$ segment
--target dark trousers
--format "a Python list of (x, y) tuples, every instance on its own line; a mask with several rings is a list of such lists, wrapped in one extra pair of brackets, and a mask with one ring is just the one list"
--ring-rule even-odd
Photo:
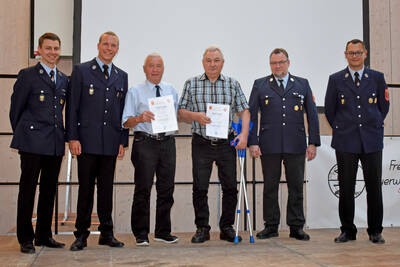
[(95, 182), (97, 178), (97, 209), (100, 225), (98, 229), (102, 235), (107, 236), (113, 235), (112, 207), (113, 207), (113, 183), (116, 160), (116, 156), (86, 154), (82, 154), (77, 157), (78, 161), (78, 172), (79, 188), (78, 193), (77, 216), (75, 226), (77, 230), (74, 232), (75, 236), (86, 239), (89, 235), (90, 232), (88, 230), (91, 224), (91, 216), (93, 207), (93, 203)]
[(277, 228), (280, 222), (280, 210), (278, 200), (279, 185), (281, 177), (281, 165), (283, 160), (288, 190), (287, 215), (286, 221), (291, 229), (296, 229), (303, 228), (305, 221), (303, 205), (303, 192), (304, 176), (305, 154), (284, 154), (263, 154), (261, 157), (262, 168), (264, 180), (263, 203), (263, 216), (266, 226), (275, 227)]
[(219, 224), (220, 229), (233, 226), (235, 218), (235, 212), (237, 201), (236, 157), (236, 150), (230, 146), (228, 141), (218, 144), (212, 144), (198, 135), (193, 134), (192, 143), (193, 189), (193, 202), (195, 214), (195, 223), (197, 227), (205, 227), (210, 228), (209, 223), (208, 191), (210, 178), (214, 161), (218, 168), (218, 175), (221, 185), (223, 194), (222, 201), (222, 212)]
[[(52, 233), (51, 228), (54, 204), (54, 200), (59, 173), (62, 160), (62, 156), (51, 156), (35, 154), (23, 152), (19, 152), (21, 163), (21, 172), (18, 199), (17, 220), (17, 237), (20, 244), (25, 242), (32, 241), (34, 237), (39, 240), (43, 240), (52, 237)], [(36, 188), (38, 181), (40, 173), (39, 199), (37, 207), (37, 221), (35, 235), (32, 226), (32, 216), (35, 198)], [(3, 214), (2, 216), (8, 216)]]
[(174, 202), (173, 196), (174, 188), (174, 182), (176, 163), (176, 154), (175, 139), (172, 137), (164, 141), (160, 141), (154, 140), (148, 137), (135, 137), (132, 150), (131, 160), (135, 169), (134, 177), (135, 185), (132, 207), (131, 220), (131, 226), (133, 234), (137, 237), (142, 238), (146, 238), (150, 230), (150, 200), (151, 190), (155, 174), (157, 178), (156, 183), (157, 199), (156, 204), (155, 236), (162, 236), (170, 234), (171, 228), (170, 210)]
[(350, 234), (357, 234), (357, 229), (354, 223), (355, 201), (354, 196), (358, 166), (358, 162), (361, 161), (364, 179), (367, 195), (367, 206), (368, 230), (367, 228), (368, 234), (381, 233), (383, 229), (382, 225), (383, 217), (383, 211), (382, 188), (381, 182), (382, 174), (382, 151), (371, 153), (362, 153), (360, 154), (341, 152), (336, 151), (336, 157), (338, 166), (339, 194), (339, 214), (341, 222), (341, 231)]

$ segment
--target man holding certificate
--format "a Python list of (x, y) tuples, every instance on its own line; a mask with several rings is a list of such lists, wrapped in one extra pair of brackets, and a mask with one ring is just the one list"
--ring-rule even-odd
[(195, 222), (197, 230), (191, 241), (195, 243), (202, 243), (210, 239), (209, 210), (207, 193), (208, 195), (209, 181), (214, 161), (218, 167), (218, 174), (223, 193), (222, 202), (222, 212), (219, 224), (220, 230), (220, 239), (234, 242), (235, 232), (232, 226), (235, 219), (235, 210), (237, 202), (236, 157), (235, 148), (230, 146), (230, 142), (233, 138), (233, 131), (231, 124), (234, 115), (237, 114), (242, 120), (242, 132), (238, 135), (236, 149), (246, 149), (249, 127), (250, 118), (247, 101), (238, 82), (234, 79), (221, 74), (224, 63), (224, 58), (220, 48), (211, 45), (205, 50), (202, 61), (205, 73), (201, 75), (188, 79), (185, 83), (179, 106), (178, 114), (181, 120), (192, 124), (192, 134), (193, 194), (193, 202), (195, 214)]
[(163, 58), (159, 54), (153, 53), (146, 57), (143, 68), (146, 77), (146, 81), (129, 89), (126, 98), (123, 114), (122, 123), (125, 128), (133, 128), (135, 138), (132, 147), (131, 160), (135, 169), (134, 177), (135, 187), (132, 207), (131, 222), (132, 231), (136, 239), (136, 246), (149, 246), (148, 234), (150, 230), (150, 195), (155, 173), (157, 178), (156, 185), (157, 195), (155, 233), (155, 240), (167, 243), (174, 243), (178, 241), (178, 237), (170, 235), (171, 229), (170, 211), (174, 201), (173, 197), (176, 162), (176, 148), (173, 133), (178, 129), (176, 115), (178, 99), (176, 89), (171, 85), (161, 81), (164, 70)]

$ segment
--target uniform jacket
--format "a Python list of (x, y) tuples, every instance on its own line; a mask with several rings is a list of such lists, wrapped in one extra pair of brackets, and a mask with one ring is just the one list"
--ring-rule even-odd
[(330, 75), (325, 100), (325, 114), (333, 130), (331, 147), (341, 152), (360, 153), (369, 153), (379, 151), (383, 149), (384, 120), (389, 110), (389, 97), (386, 84), (382, 73), (370, 69), (364, 68), (359, 88), (356, 87), (348, 68)]
[[(306, 79), (290, 75), (284, 93), (280, 88), (272, 75), (255, 80), (249, 102), (251, 116), (251, 120), (253, 124), (253, 129), (250, 134), (248, 145), (259, 145), (262, 154), (275, 153), (292, 153), (294, 154), (305, 153), (307, 145), (304, 117), (304, 113), (307, 113), (308, 129), (308, 143), (320, 146), (319, 125), (317, 113), (311, 89)], [(261, 112), (260, 127), (258, 127), (258, 112)]]
[(128, 130), (122, 129), (121, 122), (125, 99), (128, 87), (128, 78), (127, 73), (118, 68), (113, 63), (110, 76), (107, 80), (95, 59), (92, 60), (75, 66), (71, 76), (70, 88), (67, 101), (66, 121), (67, 137), (68, 141), (73, 140), (79, 140), (82, 147), (82, 153), (96, 154), (101, 155), (117, 155), (119, 150), (119, 145), (128, 146)]
[(60, 156), (64, 155), (65, 145), (65, 138), (62, 112), (64, 107), (68, 86), (68, 77), (57, 69), (56, 84), (52, 82), (49, 76), (40, 63), (35, 66), (23, 69), (19, 72), (17, 80), (14, 86), (11, 98), (10, 114), (9, 115), (11, 124), (14, 134), (10, 147), (25, 152), (46, 155), (55, 155)]

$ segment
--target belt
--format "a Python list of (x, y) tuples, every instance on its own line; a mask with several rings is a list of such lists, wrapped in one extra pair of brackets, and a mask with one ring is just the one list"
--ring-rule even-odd
[(172, 138), (174, 136), (172, 135), (163, 135), (165, 134), (152, 135), (145, 132), (139, 131), (138, 131), (134, 133), (135, 138), (136, 137), (142, 137), (158, 141), (166, 141)]
[(217, 138), (211, 137), (204, 137), (201, 135), (194, 133), (193, 132), (193, 137), (201, 140), (205, 143), (207, 143), (213, 146), (215, 146), (225, 144), (229, 144), (229, 140), (232, 139), (233, 139), (233, 134), (230, 134), (228, 137), (228, 139)]

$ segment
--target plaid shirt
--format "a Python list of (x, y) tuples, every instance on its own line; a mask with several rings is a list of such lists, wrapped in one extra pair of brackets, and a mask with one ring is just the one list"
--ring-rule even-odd
[[(221, 74), (213, 84), (205, 74), (188, 79), (185, 83), (182, 95), (179, 102), (179, 109), (185, 109), (194, 112), (206, 112), (207, 103), (230, 105), (229, 124), (229, 132), (232, 132), (231, 124), (234, 114), (249, 108), (247, 101), (241, 89), (239, 82), (234, 79)], [(198, 122), (194, 121), (192, 123), (192, 132), (200, 135), (206, 138), (206, 126), (201, 126)]]

